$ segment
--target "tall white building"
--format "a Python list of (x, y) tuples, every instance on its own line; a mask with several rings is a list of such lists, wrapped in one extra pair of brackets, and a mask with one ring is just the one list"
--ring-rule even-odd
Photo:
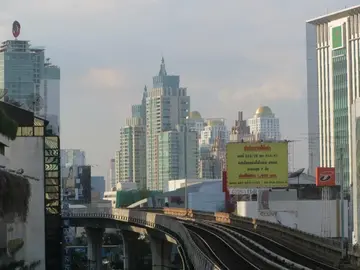
[(50, 122), (49, 124), (55, 134), (60, 134), (60, 68), (57, 66), (52, 64), (49, 58), (47, 58), (44, 65), (44, 77), (41, 81), (41, 94), (44, 98), (44, 118)]
[(229, 140), (229, 133), (225, 124), (225, 119), (221, 118), (213, 118), (211, 119), (206, 119), (205, 122), (205, 126), (201, 133), (200, 141), (200, 145), (211, 145), (215, 144), (216, 140), (220, 140), (224, 146)]
[(115, 163), (115, 159), (110, 159), (109, 169), (107, 179), (105, 183), (105, 191), (112, 191), (112, 188), (116, 186), (116, 178)]
[(159, 164), (159, 180), (158, 184), (161, 191), (167, 188), (168, 182), (170, 180), (189, 178), (197, 178), (198, 174), (198, 160), (199, 146), (196, 131), (188, 131), (186, 125), (178, 125), (175, 130), (161, 132), (158, 137), (159, 151), (159, 156), (158, 160)]
[(146, 136), (147, 188), (151, 190), (157, 190), (162, 189), (162, 184), (160, 183), (159, 166), (159, 136), (161, 132), (175, 130), (177, 124), (185, 124), (186, 117), (188, 116), (190, 107), (190, 98), (187, 94), (187, 88), (180, 88), (180, 80), (179, 76), (167, 75), (164, 59), (162, 58), (159, 74), (153, 78), (153, 88), (147, 93), (146, 102)]
[(138, 117), (127, 118), (127, 126), (120, 129), (120, 147), (118, 160), (119, 168), (119, 182), (132, 182), (136, 183), (138, 188), (145, 189), (146, 187), (146, 129), (142, 122), (142, 118)]
[(277, 141), (281, 139), (280, 130), (279, 119), (275, 117), (275, 115), (268, 106), (262, 106), (257, 109), (255, 114), (252, 118), (248, 119), (247, 123), (250, 129), (250, 133), (253, 135), (255, 140)]
[(86, 165), (86, 158), (85, 151), (78, 149), (61, 149), (61, 165), (65, 167), (74, 166), (82, 166)]
[[(356, 6), (313, 19), (306, 22), (307, 52), (307, 85), (308, 107), (309, 155), (309, 170), (314, 174), (316, 166), (325, 167), (335, 167), (337, 185), (343, 181), (345, 193), (352, 195), (353, 220), (354, 226), (353, 243), (359, 243), (358, 205), (359, 187), (356, 167), (358, 162), (356, 154), (352, 154), (357, 146), (354, 138), (356, 129), (353, 125), (357, 122), (353, 120), (351, 107), (360, 96), (360, 75), (359, 71), (360, 61), (360, 6)], [(353, 105), (354, 109), (359, 105)]]

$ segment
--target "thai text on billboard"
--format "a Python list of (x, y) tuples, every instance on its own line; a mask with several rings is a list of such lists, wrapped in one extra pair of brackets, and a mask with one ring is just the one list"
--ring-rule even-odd
[(317, 167), (316, 170), (316, 186), (321, 187), (335, 186), (336, 184), (335, 172), (335, 168), (331, 167), (330, 168), (322, 167)]
[(270, 143), (231, 143), (227, 144), (226, 154), (227, 174), (228, 187), (232, 188), (258, 188), (281, 187), (288, 187), (288, 142), (272, 142)]

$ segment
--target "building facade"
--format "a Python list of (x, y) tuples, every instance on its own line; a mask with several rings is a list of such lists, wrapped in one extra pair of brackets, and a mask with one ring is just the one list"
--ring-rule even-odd
[(197, 111), (193, 111), (189, 113), (189, 115), (186, 120), (186, 125), (188, 130), (191, 131), (196, 131), (198, 135), (199, 140), (201, 136), (201, 134), (202, 130), (203, 131), (206, 124), (205, 125), (205, 121), (201, 116), (201, 114)]
[[(103, 198), (105, 190), (105, 177), (103, 176), (91, 176), (91, 192), (94, 193), (99, 193), (99, 198)], [(96, 197), (92, 195), (92, 199), (94, 197)]]
[(235, 120), (235, 125), (232, 127), (229, 140), (232, 142), (251, 141), (253, 140), (253, 137), (250, 132), (250, 128), (247, 124), (247, 121), (244, 119), (242, 111), (239, 111), (237, 120)]
[(86, 163), (86, 156), (85, 151), (78, 149), (61, 149), (61, 163), (63, 167), (68, 167), (73, 165), (80, 166), (84, 166)]
[(138, 117), (133, 117), (126, 120), (127, 126), (120, 129), (120, 147), (118, 159), (119, 173), (119, 182), (135, 182), (139, 188), (144, 189), (146, 188), (146, 129), (142, 122), (142, 118)]
[(250, 133), (254, 136), (254, 140), (259, 141), (259, 140), (272, 141), (279, 141), (281, 138), (280, 131), (280, 127), (279, 120), (268, 106), (260, 106), (256, 111), (255, 115), (247, 121), (250, 131)]
[(6, 89), (6, 95), (3, 97), (4, 101), (12, 103), (32, 111), (38, 116), (47, 120), (51, 123), (48, 128), (52, 128), (55, 134), (59, 134), (60, 98), (60, 68), (51, 64), (49, 59), (45, 59), (45, 49), (41, 47), (31, 47), (29, 41), (17, 40), (9, 40), (2, 42), (0, 48), (0, 89)]
[(311, 166), (311, 171), (315, 171), (316, 166), (336, 168), (336, 177), (338, 184), (343, 178), (345, 190), (349, 190), (352, 177), (350, 166), (352, 157), (350, 153), (353, 146), (350, 138), (351, 130), (351, 105), (355, 99), (360, 97), (359, 53), (360, 49), (360, 6), (343, 10), (307, 21), (307, 77), (309, 141), (309, 162)]
[[(108, 173), (107, 178), (105, 185), (105, 190), (107, 191), (111, 191), (114, 186), (115, 188), (116, 182), (116, 161), (115, 159), (111, 159)], [(115, 155), (116, 157), (116, 154)]]
[(180, 76), (168, 75), (166, 71), (164, 59), (162, 58), (159, 74), (153, 78), (153, 88), (148, 93), (146, 99), (146, 149), (147, 183), (147, 188), (151, 190), (159, 190), (163, 187), (160, 182), (159, 165), (159, 136), (161, 132), (176, 130), (176, 125), (181, 124), (185, 124), (186, 117), (188, 116), (190, 107), (190, 98), (187, 94), (187, 88), (180, 88)]
[(196, 178), (198, 174), (198, 152), (199, 146), (196, 131), (188, 131), (185, 125), (178, 125), (175, 130), (161, 132), (158, 137), (159, 153), (158, 159), (159, 165), (159, 190), (166, 190), (169, 181), (172, 180), (188, 178)]

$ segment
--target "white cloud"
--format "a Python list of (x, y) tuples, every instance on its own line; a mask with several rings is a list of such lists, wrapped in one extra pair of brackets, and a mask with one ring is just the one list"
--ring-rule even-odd
[(127, 87), (129, 83), (127, 80), (127, 76), (121, 71), (116, 69), (106, 68), (91, 68), (86, 74), (80, 77), (79, 82), (83, 86), (104, 91), (109, 90), (116, 90), (120, 91), (122, 87)]

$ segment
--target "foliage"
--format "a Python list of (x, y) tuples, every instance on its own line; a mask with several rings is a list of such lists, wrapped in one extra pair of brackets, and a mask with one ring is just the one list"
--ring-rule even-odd
[(29, 180), (19, 175), (14, 174), (7, 172), (3, 170), (0, 170), (0, 218), (10, 219), (11, 220), (16, 217), (20, 217), (21, 221), (26, 222), (27, 217), (29, 208), (29, 201), (31, 194), (31, 190)]
[(0, 110), (0, 134), (2, 134), (12, 140), (15, 140), (17, 132), (18, 126), (18, 125), (15, 121), (8, 117), (4, 111), (2, 110)]
[[(16, 261), (15, 258), (16, 253), (22, 249), (24, 244), (24, 243), (23, 239), (17, 238), (19, 239), (15, 239), (8, 241), (8, 253), (5, 257), (5, 260), (4, 259), (4, 255), (0, 260), (0, 270), (32, 270), (36, 269), (37, 266), (40, 265), (40, 260), (34, 261), (30, 263), (27, 263), (23, 260)], [(8, 262), (2, 264), (2, 259)]]

